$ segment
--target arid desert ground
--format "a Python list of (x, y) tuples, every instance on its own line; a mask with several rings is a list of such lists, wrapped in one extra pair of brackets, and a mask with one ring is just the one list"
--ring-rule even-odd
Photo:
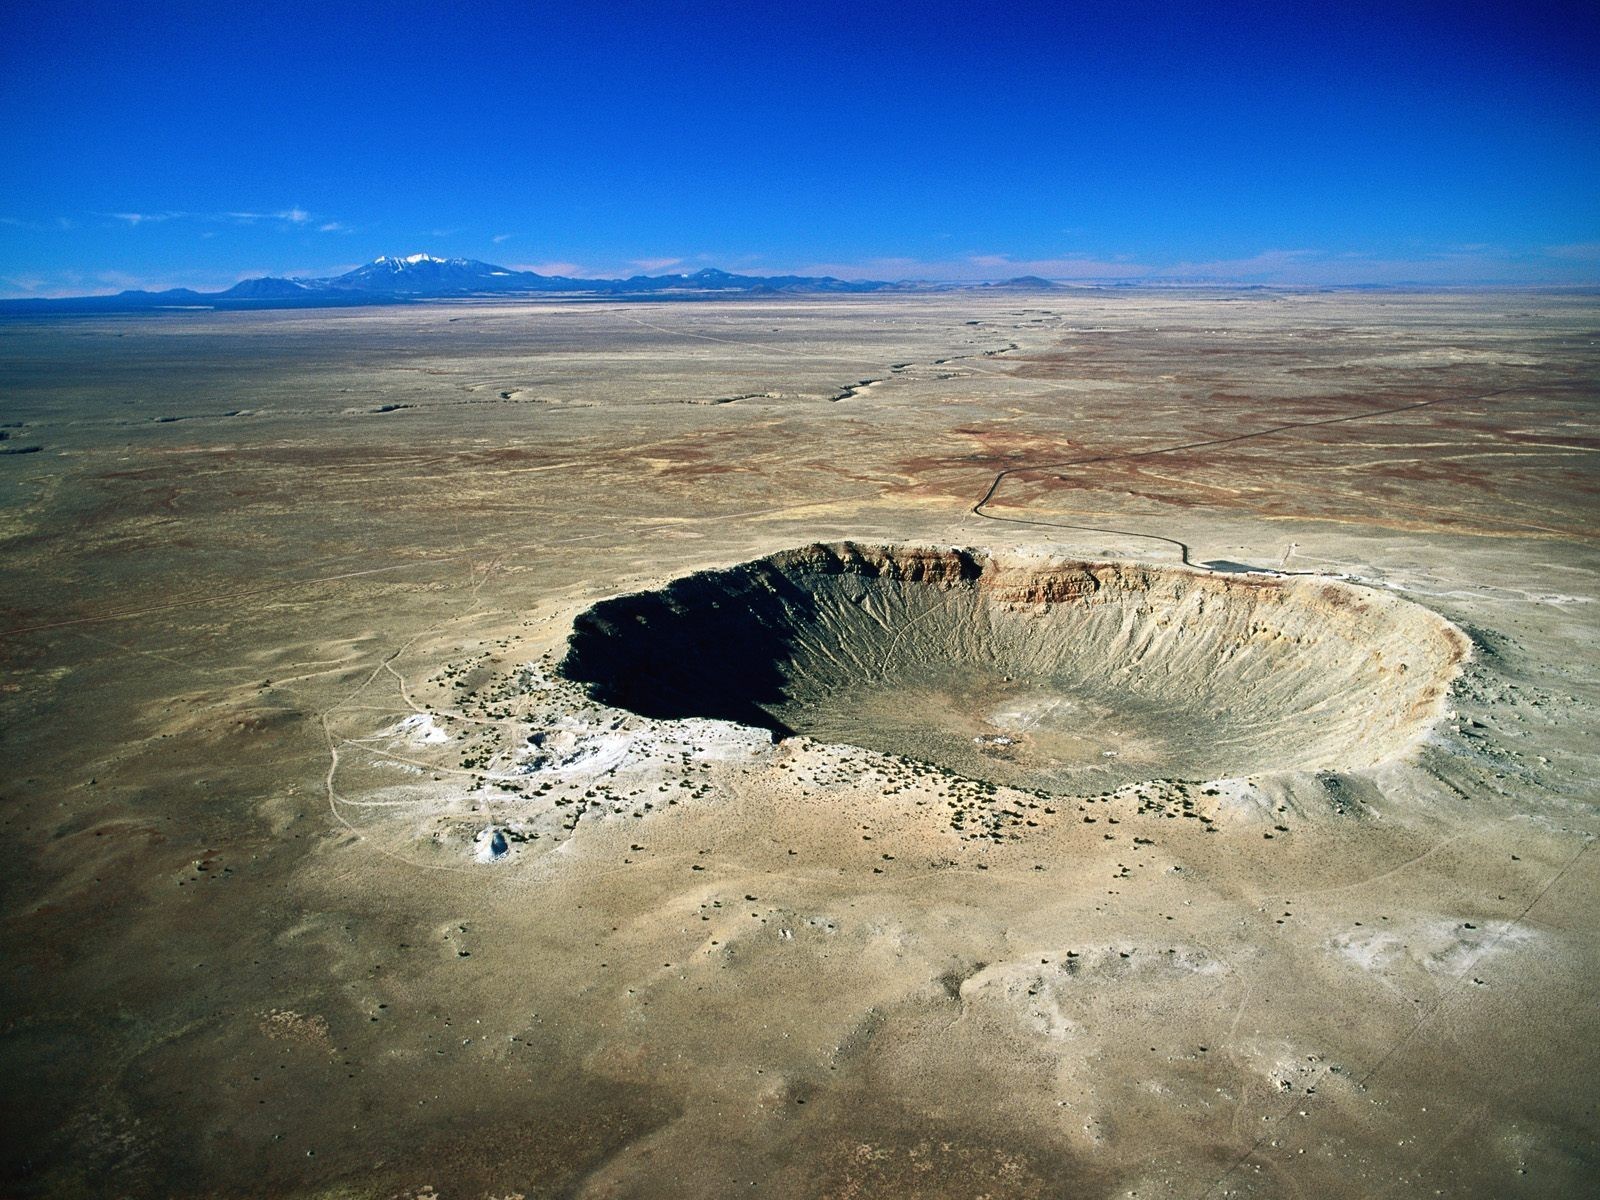
[(0, 834), (1, 1195), (54, 1197), (837, 1198), (1579, 1197), (1600, 1179), (1600, 738), (1600, 428), (1600, 301), (1572, 292), (1164, 292), (1121, 289), (661, 303), (459, 303), (369, 310), (9, 321), (0, 327)]

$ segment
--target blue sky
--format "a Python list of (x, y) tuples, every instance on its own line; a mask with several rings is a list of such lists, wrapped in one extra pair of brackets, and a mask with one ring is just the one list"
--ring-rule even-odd
[(69, 294), (142, 286), (223, 286), (253, 274), (330, 274), (380, 254), (425, 251), (566, 273), (609, 274), (719, 267), (895, 278), (1219, 278), (1250, 282), (1598, 282), (1600, 267), (1600, 3), (1215, 2), (999, 3), (536, 3), (11, 3), (0, 21), (0, 295)]

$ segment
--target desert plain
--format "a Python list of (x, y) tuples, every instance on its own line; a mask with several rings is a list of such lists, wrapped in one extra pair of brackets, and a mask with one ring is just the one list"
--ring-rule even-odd
[(0, 1194), (21, 1196), (507, 1198), (926, 1197), (930, 1198), (1591, 1196), (1600, 1172), (1600, 766), (1599, 303), (1562, 292), (1154, 291), (1127, 288), (645, 303), (468, 301), (376, 309), (7, 320), (1, 327), (0, 871)]

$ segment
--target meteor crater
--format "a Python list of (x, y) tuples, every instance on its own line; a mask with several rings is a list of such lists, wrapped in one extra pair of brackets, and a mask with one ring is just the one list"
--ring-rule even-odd
[(732, 567), (687, 575), (660, 588), (601, 601), (576, 619), (562, 671), (604, 703), (657, 719), (712, 718), (918, 759), (976, 779), (1023, 787), (1070, 789), (1152, 778), (1209, 779), (1287, 770), (1360, 769), (1404, 753), (1436, 718), (1470, 643), (1456, 627), (1426, 608), (1395, 596), (1326, 578), (1231, 574), (1122, 562), (1071, 560), (1043, 552), (839, 543), (796, 548)]

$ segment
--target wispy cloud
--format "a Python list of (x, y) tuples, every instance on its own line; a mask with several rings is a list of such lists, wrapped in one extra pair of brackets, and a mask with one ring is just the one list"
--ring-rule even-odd
[(161, 222), (188, 217), (192, 214), (180, 212), (163, 211), (165, 212), (112, 212), (104, 215), (125, 223), (132, 228), (144, 224)]
[(172, 285), (163, 280), (154, 280), (126, 272), (113, 270), (97, 272), (94, 278), (102, 286), (119, 289), (135, 289), (144, 288), (159, 290)]
[(0, 226), (22, 229), (31, 231), (60, 232), (70, 231), (76, 227), (76, 221), (67, 217), (57, 217), (39, 220), (33, 220), (0, 214)]
[(1553, 257), (1566, 260), (1595, 261), (1600, 260), (1600, 240), (1590, 242), (1572, 243), (1547, 247), (1545, 252)]
[(20, 274), (8, 276), (0, 276), (0, 298), (21, 298), (46, 297), (71, 294), (67, 289), (68, 285), (41, 275)]
[(570, 262), (558, 262), (515, 264), (512, 269), (532, 272), (543, 275), (550, 275), (574, 277), (581, 277), (585, 275), (585, 269), (582, 265)]
[(910, 257), (884, 257), (855, 261), (818, 261), (796, 268), (803, 275), (830, 275), (841, 279), (920, 280), (947, 282), (970, 282), (993, 281), (1028, 275), (1057, 280), (1093, 280), (1138, 278), (1151, 272), (1148, 265), (1127, 258), (1068, 255), (1059, 257), (1019, 258), (999, 253), (973, 253), (948, 259), (925, 259)]
[(1587, 260), (1582, 253), (1559, 255), (1550, 250), (1518, 251), (1484, 242), (1412, 248), (1397, 252), (1357, 250), (1266, 250), (1247, 257), (1178, 262), (1159, 267), (1151, 273), (1151, 278), (1297, 286), (1387, 284), (1462, 286), (1478, 284), (1571, 284), (1593, 279), (1600, 252)]
[(296, 206), (289, 209), (270, 212), (236, 211), (219, 214), (225, 218), (248, 223), (260, 221), (279, 221), (294, 225), (304, 225), (312, 220), (312, 214)]
[(1053, 279), (1119, 279), (1132, 277), (1149, 271), (1148, 267), (1129, 258), (1111, 256), (1071, 255), (1020, 259), (1002, 254), (972, 254), (962, 260), (965, 270), (958, 278), (1002, 279), (1023, 276), (1036, 276)]
[[(290, 228), (307, 226), (319, 220), (312, 213), (298, 206), (269, 211), (233, 210), (218, 212), (196, 212), (176, 210), (106, 212), (99, 215), (124, 223), (130, 228), (172, 221), (188, 221), (210, 224), (243, 224), (276, 223)], [(330, 232), (345, 229), (340, 222), (323, 220), (319, 230)]]
[(330, 221), (322, 223), (318, 227), (318, 232), (327, 233), (352, 232), (351, 227), (341, 222), (335, 221)]
[(502, 244), (507, 241), (512, 239), (515, 235), (507, 233), (493, 235), (492, 240), (493, 244), (498, 245)]
[(995, 281), (1026, 275), (1066, 282), (1144, 281), (1154, 283), (1200, 283), (1298, 286), (1418, 283), (1445, 286), (1512, 284), (1567, 284), (1593, 282), (1600, 273), (1600, 241), (1520, 250), (1484, 243), (1439, 245), (1386, 253), (1353, 249), (1271, 248), (1233, 257), (1174, 259), (1125, 255), (1069, 255), (1029, 258), (994, 252), (975, 252), (943, 259), (889, 257), (851, 261), (819, 261), (796, 268), (800, 273), (852, 279), (924, 280), (947, 282)]
[(630, 260), (632, 264), (644, 271), (659, 271), (679, 264), (685, 261), (680, 257), (650, 257)]
[(1331, 260), (1327, 254), (1307, 249), (1268, 249), (1249, 256), (1198, 261), (1181, 261), (1147, 269), (1144, 273), (1157, 278), (1215, 280), (1230, 282), (1257, 283), (1304, 279), (1308, 270), (1315, 271), (1313, 264), (1325, 263)]

